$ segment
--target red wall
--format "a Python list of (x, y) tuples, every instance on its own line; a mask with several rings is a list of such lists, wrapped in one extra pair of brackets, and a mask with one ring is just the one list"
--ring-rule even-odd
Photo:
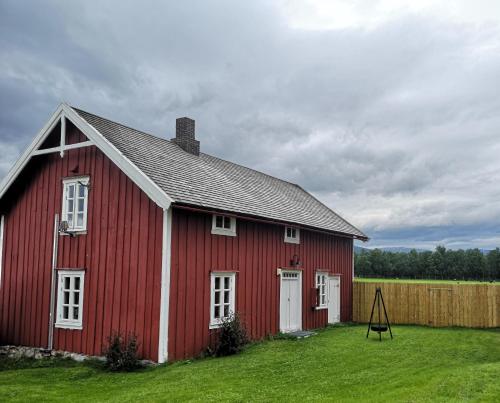
[[(145, 358), (157, 360), (158, 348), (162, 229), (162, 211), (106, 157), (95, 146), (68, 151), (62, 160), (57, 153), (34, 157), (1, 206), (5, 221), (2, 285), (0, 289), (0, 344), (11, 344), (46, 347), (48, 335), (49, 302), (54, 214), (61, 213), (62, 197), (62, 178), (76, 175), (89, 175), (91, 186), (89, 197), (87, 234), (71, 238), (67, 236), (59, 236), (58, 268), (86, 268), (84, 296), (83, 330), (54, 329), (54, 349), (100, 355), (108, 335), (114, 330), (138, 333), (141, 353)], [(86, 140), (69, 122), (67, 144)]]
[(300, 234), (300, 245), (284, 243), (284, 229), (280, 226), (237, 219), (237, 237), (211, 235), (212, 220), (210, 215), (178, 209), (174, 209), (172, 228), (172, 249), (169, 335), (168, 352), (170, 361), (196, 356), (212, 343), (216, 331), (209, 329), (210, 285), (210, 272), (220, 270), (236, 270), (236, 309), (244, 320), (251, 335), (255, 339), (279, 332), (279, 295), (280, 279), (277, 275), (277, 268), (290, 266), (290, 261), (294, 254), (300, 255), (303, 270), (303, 299), (302, 322), (304, 329), (318, 328), (327, 325), (327, 310), (312, 310), (311, 305), (316, 269), (325, 269), (333, 273), (341, 273), (341, 321), (350, 321), (352, 313), (352, 239), (339, 237), (302, 230)]

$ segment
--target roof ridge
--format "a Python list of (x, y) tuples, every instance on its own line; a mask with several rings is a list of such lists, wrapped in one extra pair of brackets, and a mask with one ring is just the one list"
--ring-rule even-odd
[[(78, 112), (82, 112), (110, 122), (132, 130), (141, 133), (159, 140), (167, 141), (172, 144), (179, 146), (168, 139), (149, 133), (143, 131), (110, 119), (84, 110), (73, 106), (69, 105), (70, 107)], [(221, 161), (236, 165), (255, 172), (280, 181), (297, 187), (304, 191), (304, 192), (309, 193), (299, 185), (293, 182), (289, 181), (283, 179), (258, 170), (241, 164), (212, 155), (204, 152), (199, 153), (209, 157), (217, 159)]]

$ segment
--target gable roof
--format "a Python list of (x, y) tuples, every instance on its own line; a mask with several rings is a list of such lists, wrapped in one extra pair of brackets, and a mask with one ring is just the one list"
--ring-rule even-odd
[[(64, 151), (81, 146), (95, 145), (156, 203), (164, 209), (168, 209), (172, 203), (257, 217), (343, 234), (364, 240), (369, 239), (366, 235), (319, 201), (299, 186), (243, 166), (202, 153), (198, 157), (186, 152), (171, 141), (145, 133), (62, 103), (14, 165), (0, 185), (0, 200), (7, 191), (28, 162), (33, 156), (49, 152), (59, 152), (63, 155)], [(65, 119), (69, 119), (90, 140), (84, 143), (69, 145), (64, 144)], [(38, 148), (60, 121), (61, 125), (61, 141), (59, 146), (49, 150)]]
[(231, 212), (301, 225), (344, 234), (365, 240), (367, 236), (319, 201), (299, 186), (243, 166), (203, 153), (198, 156), (186, 152), (173, 142), (131, 128), (76, 108), (72, 108), (80, 117), (107, 140), (169, 196), (173, 203)]

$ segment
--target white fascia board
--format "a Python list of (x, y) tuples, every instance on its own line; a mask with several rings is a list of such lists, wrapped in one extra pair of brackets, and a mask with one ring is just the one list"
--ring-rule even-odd
[(168, 210), (163, 210), (162, 250), (161, 287), (160, 307), (159, 332), (158, 363), (165, 363), (168, 359), (168, 346), (169, 324), (169, 310), (171, 266), (171, 247), (172, 217), (172, 206)]
[(17, 177), (19, 175), (30, 159), (33, 153), (42, 143), (59, 121), (63, 112), (63, 105), (61, 104), (56, 110), (44, 126), (38, 133), (31, 143), (14, 165), (0, 184), (0, 200)]
[(63, 110), (66, 117), (70, 119), (73, 124), (81, 131), (116, 165), (143, 191), (159, 206), (164, 209), (168, 209), (173, 201), (170, 197), (143, 172), (111, 143), (96, 129), (75, 112), (70, 106), (63, 104)]

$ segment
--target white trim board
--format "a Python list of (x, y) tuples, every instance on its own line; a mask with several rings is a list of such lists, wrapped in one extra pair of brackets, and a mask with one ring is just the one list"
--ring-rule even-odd
[[(173, 201), (168, 195), (111, 143), (97, 130), (87, 122), (67, 104), (64, 103), (59, 106), (45, 125), (39, 132), (32, 142), (14, 165), (0, 185), (0, 199), (1, 199), (25, 166), (36, 153), (42, 143), (59, 121), (61, 121), (61, 143), (58, 148), (62, 158), (64, 155), (64, 151), (68, 149), (69, 145), (65, 145), (64, 136), (66, 119), (68, 119), (87, 137), (92, 144), (96, 146), (116, 165), (152, 200), (163, 209), (168, 209)], [(88, 146), (87, 142), (81, 144), (78, 146)]]
[(159, 336), (158, 363), (165, 363), (168, 359), (168, 346), (169, 324), (169, 309), (170, 287), (171, 257), (171, 243), (172, 221), (172, 210), (171, 206), (168, 210), (164, 210), (163, 215), (163, 226), (162, 249), (162, 262), (161, 285)]
[(2, 282), (3, 262), (3, 251), (4, 235), (5, 217), (3, 214), (0, 218), (0, 288), (1, 290)]

